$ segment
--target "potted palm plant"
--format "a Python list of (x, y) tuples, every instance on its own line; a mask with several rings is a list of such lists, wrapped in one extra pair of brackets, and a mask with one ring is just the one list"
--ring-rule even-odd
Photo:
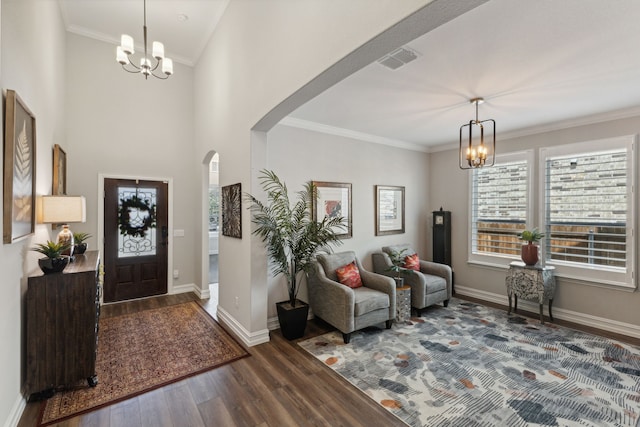
[(317, 200), (317, 189), (311, 181), (306, 183), (303, 190), (299, 191), (295, 204), (291, 204), (286, 186), (273, 171), (263, 170), (259, 178), (261, 185), (267, 196), (266, 204), (249, 194), (247, 196), (252, 214), (252, 221), (256, 226), (253, 233), (261, 238), (265, 245), (270, 264), (271, 273), (275, 277), (282, 274), (286, 277), (289, 300), (276, 303), (280, 325), (283, 336), (290, 340), (302, 337), (305, 331), (309, 307), (307, 303), (297, 299), (301, 275), (309, 273), (316, 254), (323, 251), (327, 252), (331, 250), (329, 245), (341, 243), (339, 235), (346, 228), (344, 218), (340, 216), (330, 218), (326, 217), (319, 221), (314, 221), (312, 217), (313, 200)]
[(31, 248), (32, 251), (36, 251), (46, 256), (41, 258), (38, 261), (39, 266), (45, 275), (46, 274), (62, 272), (69, 262), (69, 256), (63, 256), (62, 253), (70, 248), (70, 245), (66, 242), (57, 243), (57, 242), (48, 241), (44, 244), (36, 244), (36, 246)]
[(522, 240), (529, 243), (522, 245), (521, 250), (521, 258), (524, 263), (529, 266), (535, 265), (538, 261), (538, 245), (534, 244), (539, 242), (544, 236), (544, 234), (539, 232), (538, 228), (534, 228), (531, 230), (524, 230), (517, 236)]
[(74, 243), (75, 244), (73, 253), (80, 255), (85, 253), (87, 248), (87, 243), (85, 242), (92, 234), (81, 232), (76, 232), (78, 233), (73, 233)]

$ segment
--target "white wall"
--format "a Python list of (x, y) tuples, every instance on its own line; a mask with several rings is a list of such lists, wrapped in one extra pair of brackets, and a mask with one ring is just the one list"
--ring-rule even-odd
[[(343, 244), (333, 248), (336, 252), (354, 250), (366, 269), (372, 270), (371, 254), (380, 250), (382, 246), (409, 242), (426, 260), (427, 232), (431, 214), (428, 210), (429, 189), (428, 180), (428, 153), (412, 151), (280, 125), (276, 125), (267, 135), (267, 168), (274, 171), (287, 184), (292, 200), (307, 181), (343, 182), (352, 184), (352, 210), (353, 238), (343, 240)], [(405, 234), (375, 236), (375, 185), (405, 186)], [(276, 315), (275, 303), (287, 299), (286, 282), (283, 277), (269, 278), (268, 307), (270, 318)], [(306, 301), (306, 283), (301, 286), (299, 297)]]
[[(469, 226), (469, 187), (468, 172), (458, 170), (457, 149), (432, 154), (430, 161), (430, 205), (433, 210), (441, 205), (446, 209), (452, 211), (452, 255), (457, 287), (468, 287), (474, 292), (486, 292), (506, 298), (505, 277), (507, 271), (467, 264), (467, 254)], [(553, 302), (554, 314), (559, 317), (564, 309), (566, 314), (584, 323), (592, 321), (606, 329), (616, 328), (615, 322), (620, 322), (630, 325), (635, 325), (635, 333), (640, 337), (640, 317), (637, 310), (640, 305), (640, 293), (599, 287), (582, 282), (559, 279), (555, 297)], [(547, 132), (505, 140), (498, 140), (496, 150), (501, 153), (530, 149), (534, 149), (537, 157), (538, 148), (542, 147), (628, 135), (638, 134), (640, 130), (640, 117), (630, 118)], [(590, 316), (611, 320), (612, 324), (603, 324), (599, 319), (590, 319)], [(538, 201), (538, 194), (531, 195)], [(538, 176), (537, 169), (534, 176)]]
[[(173, 269), (179, 269), (180, 277), (173, 281), (173, 286), (196, 283), (196, 268), (194, 261), (200, 231), (194, 225), (199, 217), (199, 171), (192, 166), (194, 143), (193, 120), (193, 69), (174, 62), (175, 73), (168, 80), (159, 80), (151, 77), (145, 81), (142, 75), (126, 73), (115, 60), (115, 46), (73, 34), (67, 34), (67, 76), (68, 86), (66, 103), (68, 138), (62, 145), (68, 157), (68, 193), (84, 195), (87, 199), (87, 222), (73, 226), (74, 231), (85, 231), (94, 235), (89, 241), (89, 248), (98, 248), (98, 175), (161, 178), (173, 179), (173, 198), (169, 208), (173, 210), (173, 228), (185, 230), (184, 237), (170, 237)], [(170, 270), (168, 277), (171, 285), (172, 275)]]
[[(65, 139), (65, 63), (65, 33), (57, 3), (32, 0), (1, 0), (1, 85), (4, 97), (7, 88), (15, 90), (36, 117), (36, 190), (38, 195), (50, 194), (52, 183), (52, 148), (55, 143), (63, 143)], [(0, 366), (0, 424), (11, 425), (16, 424), (24, 404), (21, 392), (24, 376), (24, 305), (23, 298), (26, 288), (28, 274), (37, 270), (37, 253), (28, 250), (35, 242), (42, 242), (52, 237), (50, 226), (36, 225), (36, 235), (18, 242), (0, 246), (0, 269), (2, 276), (0, 287)]]
[[(314, 79), (334, 64), (338, 63), (376, 36), (382, 36), (378, 45), (359, 49), (360, 57), (372, 61), (408, 40), (402, 34), (412, 37), (428, 21), (429, 30), (462, 12), (458, 7), (473, 7), (481, 1), (448, 3), (423, 0), (352, 0), (347, 2), (335, 0), (312, 0), (297, 2), (285, 0), (266, 1), (232, 1), (226, 11), (197, 65), (195, 72), (196, 97), (195, 102), (197, 151), (194, 164), (202, 165), (205, 154), (214, 149), (221, 155), (220, 176), (222, 186), (240, 182), (244, 191), (257, 193), (256, 173), (267, 165), (264, 135), (250, 130), (269, 112), (275, 109), (282, 117), (269, 117), (275, 122), (328, 86), (323, 87)], [(267, 318), (267, 271), (261, 242), (250, 236), (250, 217), (245, 213), (242, 218), (243, 239), (220, 237), (219, 316), (224, 323), (232, 324), (244, 341), (253, 344), (264, 340)], [(360, 61), (341, 70), (332, 70), (326, 81), (336, 81), (358, 68)], [(406, 27), (386, 30), (415, 11), (426, 11), (419, 19), (403, 21)], [(261, 124), (258, 130), (268, 130), (270, 126)], [(203, 256), (199, 266), (204, 278)], [(199, 226), (204, 228), (204, 217)]]

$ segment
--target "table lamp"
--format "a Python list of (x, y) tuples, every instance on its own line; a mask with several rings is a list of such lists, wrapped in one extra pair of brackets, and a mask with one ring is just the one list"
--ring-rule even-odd
[(41, 206), (41, 223), (49, 223), (57, 225), (62, 225), (62, 229), (57, 236), (57, 243), (64, 242), (69, 244), (70, 248), (62, 254), (69, 255), (73, 260), (74, 241), (73, 234), (69, 228), (68, 223), (86, 222), (86, 201), (84, 196), (43, 196)]

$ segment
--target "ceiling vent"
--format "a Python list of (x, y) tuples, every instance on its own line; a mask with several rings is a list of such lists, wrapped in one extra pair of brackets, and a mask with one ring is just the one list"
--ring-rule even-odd
[(414, 60), (419, 56), (418, 53), (411, 49), (406, 47), (401, 47), (386, 55), (382, 58), (378, 60), (378, 63), (388, 68), (395, 70), (408, 63)]

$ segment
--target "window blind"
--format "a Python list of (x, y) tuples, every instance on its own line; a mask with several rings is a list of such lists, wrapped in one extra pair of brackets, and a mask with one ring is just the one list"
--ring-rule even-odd
[(472, 190), (472, 252), (478, 254), (495, 254), (519, 256), (521, 243), (517, 237), (518, 233), (525, 229), (527, 220), (527, 193), (529, 176), (527, 160), (519, 160), (510, 162), (500, 163), (490, 168), (473, 169)]
[(627, 149), (618, 149), (605, 152), (591, 153), (557, 157), (547, 157), (546, 162), (545, 193), (546, 239), (547, 259), (575, 263), (625, 268), (627, 264), (627, 221), (629, 197), (627, 185)]

